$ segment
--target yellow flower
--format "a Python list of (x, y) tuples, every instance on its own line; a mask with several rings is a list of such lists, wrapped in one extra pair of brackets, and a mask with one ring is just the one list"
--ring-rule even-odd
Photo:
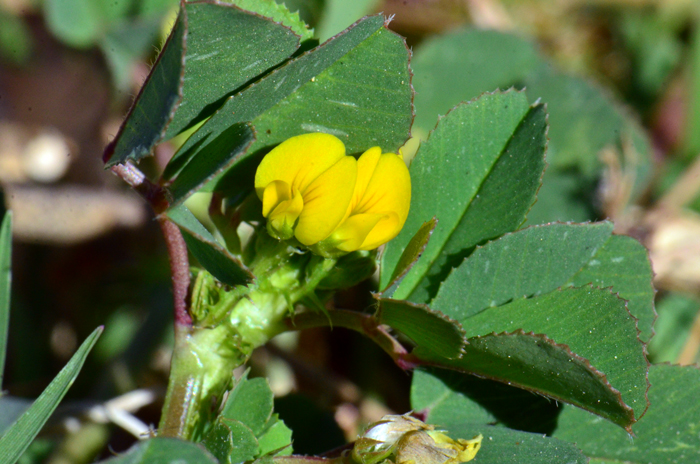
[(382, 154), (380, 147), (373, 147), (366, 151), (357, 162), (357, 179), (351, 203), (348, 207), (347, 218), (335, 229), (330, 238), (337, 248), (343, 251), (372, 250), (394, 238), (400, 231), (406, 221), (410, 204), (411, 188), (409, 172), (400, 156), (390, 153)]
[(402, 228), (407, 216), (410, 203), (410, 176), (402, 158), (393, 154), (382, 154), (379, 147), (370, 148), (358, 160), (345, 154), (345, 147), (339, 139), (329, 134), (311, 133), (290, 138), (272, 150), (265, 156), (257, 170), (255, 180), (256, 193), (263, 203), (263, 215), (268, 221), (268, 231), (276, 238), (285, 240), (294, 237), (301, 243), (324, 255), (330, 255), (358, 250), (371, 250), (394, 238)]
[(357, 164), (354, 158), (345, 155), (345, 147), (341, 141), (332, 135), (316, 133), (293, 137), (280, 144), (266, 155), (257, 169), (255, 180), (256, 193), (263, 202), (263, 216), (268, 219), (268, 228), (272, 235), (280, 239), (288, 239), (294, 236), (304, 245), (312, 245), (329, 236), (345, 217), (346, 209), (352, 197), (357, 173)]

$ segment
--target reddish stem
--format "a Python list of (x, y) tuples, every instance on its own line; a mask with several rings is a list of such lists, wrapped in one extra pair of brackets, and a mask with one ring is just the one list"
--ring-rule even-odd
[(154, 211), (156, 215), (165, 239), (170, 261), (174, 301), (174, 315), (176, 327), (192, 327), (192, 320), (188, 310), (190, 275), (187, 248), (179, 228), (165, 216), (160, 214), (167, 209), (168, 203), (165, 189), (160, 186), (149, 181), (139, 169), (131, 164), (115, 165), (111, 168), (112, 172), (122, 179), (145, 199)]
[(179, 228), (171, 221), (163, 216), (159, 216), (158, 220), (165, 239), (168, 252), (171, 269), (171, 276), (173, 285), (174, 313), (175, 322), (176, 326), (181, 326), (192, 327), (192, 319), (188, 311), (188, 306), (190, 279), (190, 274), (187, 247)]
[(354, 311), (335, 309), (324, 314), (309, 311), (287, 318), (284, 322), (284, 328), (279, 331), (294, 330), (300, 330), (309, 328), (326, 326), (347, 328), (358, 332), (373, 340), (382, 349), (391, 356), (395, 363), (403, 370), (410, 370), (424, 364), (421, 360), (407, 351), (405, 347), (389, 334), (385, 326), (380, 325), (374, 316)]

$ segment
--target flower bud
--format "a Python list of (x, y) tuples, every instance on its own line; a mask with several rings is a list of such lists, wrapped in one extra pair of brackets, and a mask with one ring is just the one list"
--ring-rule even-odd
[(480, 448), (483, 436), (479, 435), (471, 440), (458, 439), (454, 440), (441, 431), (436, 431), (433, 426), (425, 423), (408, 415), (389, 415), (373, 425), (355, 443), (352, 453), (353, 460), (360, 464), (374, 464), (388, 462), (393, 462), (397, 464), (460, 464), (472, 460)]

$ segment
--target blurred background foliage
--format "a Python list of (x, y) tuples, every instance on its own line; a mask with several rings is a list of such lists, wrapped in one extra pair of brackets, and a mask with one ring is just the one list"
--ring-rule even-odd
[[(171, 292), (166, 253), (159, 230), (135, 194), (102, 169), (101, 151), (114, 135), (172, 23), (177, 9), (176, 0), (0, 0), (0, 177), (7, 206), (14, 210), (13, 285), (9, 356), (3, 385), (15, 397), (36, 397), (94, 327), (103, 323), (107, 328), (73, 389), (40, 439), (31, 446), (21, 462), (86, 462), (124, 450), (157, 421), (169, 366), (171, 335)], [(393, 18), (390, 27), (407, 38), (413, 52), (416, 119), (412, 139), (403, 150), (410, 155), (450, 107), (497, 88), (526, 87), (529, 100), (547, 102), (549, 115), (548, 169), (529, 222), (615, 220), (617, 233), (631, 234), (649, 248), (658, 286), (656, 334), (648, 348), (652, 362), (698, 363), (700, 346), (700, 1), (680, 0), (286, 0), (286, 4), (315, 29), (317, 39), (324, 41), (366, 14), (380, 11)], [(255, 353), (252, 362), (253, 375), (267, 375), (277, 397), (276, 410), (294, 431), (296, 453), (320, 453), (353, 439), (363, 425), (387, 413), (408, 411), (410, 379), (370, 342), (351, 332), (320, 329), (287, 335)], [(366, 296), (377, 282), (369, 280), (334, 297), (337, 308), (366, 309), (371, 303)], [(159, 172), (176, 149), (175, 142), (159, 145), (155, 156), (141, 163), (146, 171)], [(136, 424), (121, 423), (118, 418), (96, 414), (96, 406), (115, 401), (139, 420)], [(13, 419), (0, 417), (0, 432)], [(13, 405), (19, 413), (27, 405), (20, 402)], [(142, 396), (121, 396), (137, 390)]]

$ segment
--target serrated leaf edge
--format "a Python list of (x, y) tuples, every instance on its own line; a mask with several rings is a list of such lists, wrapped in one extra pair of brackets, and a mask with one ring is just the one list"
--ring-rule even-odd
[[(471, 254), (463, 259), (460, 263), (452, 268), (445, 278), (440, 284), (436, 293), (432, 300), (427, 304), (430, 305), (440, 293), (441, 290), (446, 281), (456, 272), (459, 267), (474, 256), (478, 251), (488, 247), (492, 244), (507, 236), (511, 236), (515, 234), (522, 233), (531, 229), (537, 228), (548, 227), (554, 225), (561, 225), (584, 226), (593, 225), (612, 224), (612, 222), (607, 220), (602, 221), (578, 223), (574, 222), (555, 222), (544, 224), (533, 225), (510, 232), (505, 233), (480, 245), (476, 245)], [(597, 253), (600, 248), (597, 248), (593, 256)], [(489, 308), (482, 308), (480, 312)]]
[(185, 58), (187, 50), (188, 20), (185, 4), (188, 3), (184, 0), (180, 0), (179, 12), (178, 16), (168, 37), (159, 52), (147, 77), (133, 101), (114, 139), (106, 146), (102, 156), (102, 160), (106, 168), (119, 164), (125, 163), (129, 160), (135, 160), (134, 156), (130, 153), (121, 163), (117, 162), (111, 162), (114, 151), (125, 129), (141, 98), (143, 93), (151, 79), (165, 51), (173, 38), (173, 34), (182, 16), (183, 26), (181, 66), (180, 75), (178, 79), (178, 96), (170, 111), (167, 121), (164, 125), (151, 147), (151, 152), (155, 146), (161, 142), (174, 115), (182, 101), (183, 94), (185, 67)]
[[(644, 416), (648, 410), (650, 405), (649, 396), (649, 390), (651, 386), (649, 379), (649, 371), (651, 364), (648, 359), (647, 343), (641, 340), (640, 336), (642, 332), (639, 327), (639, 319), (631, 313), (628, 307), (628, 301), (620, 296), (618, 292), (614, 291), (613, 287), (600, 287), (596, 286), (592, 283), (587, 283), (589, 284), (577, 287), (558, 288), (556, 291), (563, 291), (567, 288), (582, 288), (588, 286), (589, 288), (607, 291), (624, 303), (624, 309), (634, 322), (636, 333), (636, 337), (642, 348), (643, 357), (646, 363), (645, 376), (646, 388), (644, 393), (644, 397), (646, 402), (645, 408), (638, 417), (634, 418), (634, 422), (636, 422)], [(633, 435), (631, 431), (629, 433)]]
[[(654, 295), (651, 302), (651, 307), (653, 315), (653, 318), (651, 326), (651, 334), (648, 341), (644, 342), (646, 347), (651, 340), (655, 335), (655, 323), (658, 318), (658, 314), (655, 308), (655, 298), (658, 291), (654, 285), (654, 279), (656, 275), (651, 259), (649, 249), (638, 239), (630, 235), (622, 234), (616, 234), (614, 230), (613, 232), (606, 242), (606, 245), (613, 236), (617, 235), (631, 238), (641, 245), (645, 252), (646, 257), (651, 273), (649, 282), (653, 295)], [(592, 222), (592, 224), (596, 224), (608, 222), (612, 223), (612, 221), (606, 220), (596, 222)], [(591, 259), (595, 257), (602, 247), (596, 250), (596, 251)], [(582, 268), (576, 272), (572, 278), (584, 269)], [(618, 294), (619, 297), (627, 302), (623, 297)], [(590, 281), (588, 284), (593, 285)], [(637, 320), (636, 316), (632, 316)], [(590, 224), (588, 222), (584, 224)], [(613, 288), (613, 286), (608, 288)]]
[[(493, 332), (487, 334), (470, 337), (467, 341), (473, 339), (482, 339), (488, 337), (503, 337), (518, 336), (522, 335), (539, 339), (550, 345), (563, 350), (570, 356), (581, 364), (596, 377), (601, 380), (603, 384), (614, 396), (627, 417), (627, 425), (623, 427), (628, 433), (632, 434), (631, 426), (636, 422), (633, 409), (623, 401), (620, 391), (613, 387), (605, 374), (597, 369), (585, 358), (573, 352), (568, 345), (558, 343), (546, 335), (533, 332), (526, 332), (522, 329), (517, 329), (513, 331)], [(451, 366), (450, 369), (503, 383), (540, 395), (565, 403), (573, 405), (597, 415), (600, 415), (582, 405), (574, 404), (561, 397), (556, 395), (546, 394), (539, 390), (507, 379), (489, 375), (477, 374), (466, 369), (453, 368)], [(425, 363), (435, 367), (443, 367), (436, 363)]]
[[(549, 166), (547, 159), (550, 139), (548, 135), (550, 126), (549, 123), (549, 113), (547, 103), (540, 103), (540, 98), (536, 102), (531, 105), (531, 109), (538, 105), (543, 105), (545, 113), (545, 132), (544, 134), (545, 140), (543, 158), (544, 162), (544, 166), (540, 174), (539, 185), (534, 195), (534, 199), (525, 213), (522, 221), (515, 230), (519, 230), (527, 221), (528, 216), (537, 202), (539, 197), (539, 192), (541, 189), (543, 184), (544, 176)], [(526, 91), (525, 87), (522, 91)]]
[[(428, 144), (438, 127), (441, 120), (445, 118), (459, 107), (471, 105), (484, 96), (499, 95), (505, 95), (514, 93), (526, 95), (524, 90), (519, 90), (514, 87), (511, 87), (504, 91), (497, 89), (493, 91), (484, 92), (477, 97), (470, 100), (461, 102), (453, 107), (444, 115), (438, 115), (438, 119), (434, 127), (429, 133), (427, 139), (423, 143)], [(477, 192), (480, 190), (484, 180), (490, 176), (494, 167), (503, 155), (505, 150), (512, 140), (515, 133), (521, 127), (524, 120), (533, 109), (542, 104), (536, 102), (528, 106), (528, 111), (524, 113), (516, 126), (514, 131), (503, 146), (498, 156), (487, 172), (477, 190)], [(548, 120), (548, 114), (545, 112), (545, 122), (546, 126), (545, 135), (545, 155), (548, 147), (548, 140), (547, 135), (549, 127)], [(527, 211), (529, 212), (536, 201), (538, 191), (542, 184), (542, 180), (547, 164), (545, 160), (545, 168), (540, 175), (540, 185), (535, 195), (535, 200)], [(459, 224), (474, 200), (474, 196), (461, 214), (458, 224)], [(440, 256), (444, 247), (447, 242), (444, 242), (436, 256)], [(414, 161), (420, 154), (420, 148), (414, 157)], [(525, 218), (520, 224), (521, 225), (526, 221), (527, 212)], [(415, 290), (414, 286), (408, 296)], [(457, 226), (451, 230), (453, 233)], [(433, 266), (431, 262), (429, 269)]]
[[(545, 293), (564, 292), (570, 289), (579, 289), (587, 287), (591, 289), (605, 291), (615, 297), (622, 302), (625, 310), (634, 323), (636, 334), (636, 338), (642, 348), (643, 357), (646, 363), (645, 377), (646, 387), (644, 394), (646, 403), (645, 408), (639, 416), (635, 418), (633, 409), (622, 400), (621, 393), (610, 384), (605, 375), (601, 373), (612, 389), (620, 395), (620, 401), (628, 408), (632, 411), (632, 424), (642, 418), (648, 410), (650, 403), (648, 396), (649, 389), (651, 385), (648, 378), (650, 363), (648, 359), (647, 344), (640, 339), (641, 331), (639, 328), (639, 319), (631, 313), (628, 307), (628, 301), (620, 296), (619, 293), (615, 292), (612, 286), (608, 287), (601, 287), (597, 286), (592, 283), (575, 287), (573, 286), (559, 287), (551, 292)], [(565, 344), (561, 344), (554, 342), (556, 346), (564, 346), (570, 351), (572, 350)], [(532, 295), (519, 298), (523, 300), (532, 298)], [(576, 355), (582, 359), (586, 359), (586, 362), (590, 365), (586, 358)], [(601, 221), (598, 223), (605, 223), (611, 221)], [(597, 370), (591, 365), (591, 369)], [(631, 430), (625, 429), (631, 434)], [(541, 296), (546, 294), (538, 295), (536, 296)], [(516, 300), (514, 298), (511, 302)]]
[[(462, 344), (459, 349), (457, 357), (449, 358), (445, 358), (450, 360), (457, 359), (461, 359), (465, 353), (465, 346), (469, 344), (466, 337), (466, 332), (460, 322), (446, 315), (440, 311), (431, 308), (425, 304), (416, 303), (405, 300), (401, 300), (389, 298), (383, 298), (380, 294), (372, 293), (372, 297), (375, 299), (377, 306), (377, 310), (374, 316), (381, 325), (382, 323), (382, 319), (381, 315), (382, 309), (382, 302), (386, 301), (393, 303), (405, 304), (409, 306), (422, 309), (427, 312), (436, 316), (444, 321), (449, 323), (456, 327), (461, 337)], [(388, 326), (394, 328), (388, 324), (384, 324)]]

